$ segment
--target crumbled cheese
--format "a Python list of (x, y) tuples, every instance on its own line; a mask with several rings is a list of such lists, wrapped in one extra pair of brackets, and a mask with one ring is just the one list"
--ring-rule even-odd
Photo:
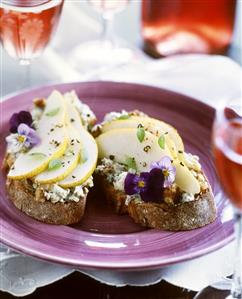
[(106, 169), (111, 168), (113, 168), (113, 164), (116, 163), (110, 159), (106, 158), (104, 158), (101, 160), (101, 164), (97, 166), (96, 171), (99, 172), (99, 171), (101, 172)]
[(106, 123), (104, 122), (109, 122), (122, 116), (127, 116), (130, 114), (125, 110), (120, 111), (122, 112), (113, 112), (115, 111), (110, 112), (105, 115), (104, 120), (103, 122)]
[(118, 175), (116, 175), (114, 180), (113, 185), (116, 190), (124, 191), (124, 185), (125, 179), (128, 173), (129, 172), (122, 172)]
[(111, 182), (115, 181), (116, 177), (123, 172), (127, 171), (127, 167), (124, 165), (107, 158), (103, 158), (101, 161), (100, 165), (97, 166), (96, 171), (98, 173), (105, 175), (108, 181)]
[(53, 185), (48, 186), (46, 190), (44, 190), (44, 195), (46, 199), (51, 201), (52, 203), (63, 202), (67, 199), (69, 192), (70, 194), (70, 189), (64, 189), (56, 184), (51, 184)]
[[(93, 176), (90, 176), (83, 184), (83, 186), (88, 187), (90, 188), (94, 186), (93, 180)], [(78, 187), (77, 185), (76, 189)]]
[(18, 142), (17, 139), (18, 134), (12, 133), (6, 137), (7, 147), (7, 152), (15, 155), (16, 158), (20, 153), (25, 151), (26, 149), (23, 143)]
[(199, 162), (199, 157), (195, 155), (193, 155), (189, 153), (184, 153), (185, 161), (186, 166), (190, 169), (192, 169), (196, 171), (201, 171), (201, 164)]
[(89, 125), (94, 123), (96, 121), (96, 117), (92, 110), (90, 109), (88, 105), (85, 104), (80, 100), (75, 92), (76, 91), (72, 91), (65, 94), (65, 96), (67, 96), (71, 102), (76, 108), (80, 114), (85, 128), (88, 128)]
[(193, 201), (195, 199), (193, 194), (189, 193), (183, 193), (181, 198), (181, 202), (183, 202), (181, 203)]
[(73, 192), (68, 198), (69, 201), (73, 201), (77, 202), (81, 199), (80, 198), (86, 197), (84, 196), (88, 193), (88, 189), (85, 187), (81, 186), (77, 186), (77, 188), (76, 186)]
[(126, 196), (125, 205), (128, 206), (130, 202), (134, 200), (136, 203), (141, 202), (141, 198), (139, 194), (134, 194), (136, 195), (128, 195)]
[(88, 188), (93, 186), (93, 177), (91, 176), (85, 183), (81, 185), (74, 188), (65, 189), (61, 187), (58, 184), (46, 185), (41, 188), (43, 189), (45, 198), (53, 203), (61, 202), (63, 203), (69, 201), (79, 202), (80, 198), (82, 198), (86, 196), (89, 190)]

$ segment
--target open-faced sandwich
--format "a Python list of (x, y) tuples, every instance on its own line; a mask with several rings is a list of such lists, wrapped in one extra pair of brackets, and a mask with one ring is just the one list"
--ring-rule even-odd
[(96, 171), (97, 177), (103, 187), (106, 194), (107, 201), (112, 204), (116, 212), (120, 214), (128, 213), (136, 223), (146, 227), (168, 230), (189, 230), (204, 226), (215, 220), (216, 216), (216, 209), (213, 194), (208, 181), (202, 169), (197, 156), (185, 152), (183, 141), (175, 128), (164, 122), (150, 117), (137, 111), (129, 112), (122, 111), (121, 113), (112, 112), (106, 115), (103, 122), (93, 128), (99, 151), (99, 161)]
[(74, 92), (67, 93), (63, 95), (57, 91), (53, 91), (47, 99), (35, 99), (33, 108), (31, 112), (25, 111), (21, 111), (13, 115), (10, 120), (10, 130), (11, 134), (6, 138), (7, 144), (7, 150), (3, 166), (7, 171), (7, 176), (6, 187), (10, 198), (16, 207), (25, 213), (34, 218), (46, 223), (59, 224), (70, 224), (78, 222), (82, 217), (85, 210), (86, 200), (89, 190), (93, 185), (93, 181), (92, 174), (95, 169), (98, 155), (96, 142), (92, 136), (88, 131), (94, 124), (96, 120), (95, 116), (88, 106), (84, 104), (79, 100)]

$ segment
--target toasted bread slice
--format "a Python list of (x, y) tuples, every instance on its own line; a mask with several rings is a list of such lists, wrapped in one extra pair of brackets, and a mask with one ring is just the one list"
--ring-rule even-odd
[[(9, 173), (10, 169), (18, 158), (19, 154), (26, 153), (20, 149), (11, 150), (11, 138), (10, 138), (3, 163), (3, 168), (8, 174), (6, 181), (6, 188), (9, 198), (18, 209), (33, 218), (48, 224), (54, 224), (67, 225), (79, 222), (84, 214), (88, 191), (92, 184), (92, 179), (91, 175), (95, 167), (95, 163), (93, 163), (93, 168), (87, 173), (83, 173), (82, 182), (74, 185), (69, 181), (69, 186), (66, 190), (60, 183), (65, 178), (73, 172), (77, 167), (80, 157), (80, 152), (90, 149), (82, 145), (82, 140), (79, 140), (80, 136), (75, 136), (75, 140), (69, 131), (67, 138), (69, 146), (76, 142), (81, 145), (77, 146), (76, 151), (71, 148), (57, 156), (62, 164), (66, 164), (70, 171), (66, 173), (61, 177), (55, 177), (51, 180), (46, 180), (46, 177), (40, 179), (36, 179), (37, 172), (32, 172), (32, 175), (18, 176), (13, 176), (10, 178)], [(56, 130), (66, 127), (66, 131), (74, 129), (70, 123), (74, 123), (82, 129), (90, 130), (97, 120), (89, 106), (80, 101), (74, 91), (64, 94), (62, 97), (59, 92), (54, 91), (55, 97), (51, 98), (54, 109), (45, 114), (45, 110), (50, 100), (39, 98), (34, 100), (34, 108), (31, 112), (33, 120), (32, 126), (37, 130), (43, 116), (47, 130), (42, 130), (47, 134), (41, 138), (49, 141), (46, 151), (49, 156), (49, 145), (54, 142), (55, 144)], [(57, 118), (56, 123), (52, 118), (59, 114), (60, 105), (62, 109), (63, 119)], [(66, 108), (67, 104), (73, 108), (74, 114), (67, 113)], [(67, 156), (74, 156), (75, 163), (70, 163), (72, 162)], [(35, 154), (41, 154), (46, 156), (44, 150), (38, 153), (38, 149)], [(67, 160), (64, 162), (60, 160), (64, 155)], [(23, 167), (19, 167), (18, 170), (21, 172)], [(46, 171), (46, 165), (41, 165)], [(51, 136), (50, 140), (46, 135)], [(73, 166), (72, 169), (69, 163)], [(77, 177), (72, 176), (73, 179)]]
[(160, 203), (138, 201), (136, 200), (127, 201), (127, 196), (124, 192), (115, 189), (112, 183), (107, 180), (105, 176), (97, 173), (97, 179), (105, 192), (107, 203), (113, 207), (115, 212), (119, 214), (124, 214), (128, 213), (134, 221), (142, 226), (146, 227), (172, 231), (177, 231), (190, 230), (204, 226), (214, 221), (216, 217), (216, 208), (212, 191), (210, 187), (197, 195), (194, 200), (186, 202), (182, 202), (175, 204), (168, 204), (164, 202)]
[(169, 205), (165, 203), (160, 204), (154, 203), (147, 203), (143, 202), (139, 203), (132, 201), (128, 204), (128, 211), (129, 215), (133, 218), (135, 222), (143, 226), (148, 227), (159, 229), (175, 231), (191, 230), (197, 228), (202, 227), (214, 221), (216, 217), (216, 209), (213, 197), (211, 192), (208, 189), (207, 191), (199, 195), (195, 200), (174, 205)]
[[(8, 179), (6, 181), (6, 188), (9, 198), (17, 208), (29, 216), (35, 219), (48, 224), (68, 225), (76, 223), (80, 221), (84, 213), (86, 204), (87, 195), (80, 197), (78, 202), (73, 201), (52, 203), (45, 198), (43, 191), (39, 188), (35, 189), (33, 186), (33, 182), (29, 179), (16, 180)], [(15, 160), (13, 155), (8, 153), (5, 156), (2, 167), (7, 172)]]
[(36, 191), (33, 189), (32, 182), (27, 180), (13, 180), (7, 179), (6, 187), (10, 199), (17, 208), (26, 214), (33, 218), (46, 223), (50, 224), (67, 225), (76, 223), (80, 221), (83, 215), (85, 210), (86, 200), (86, 196), (81, 198), (78, 202), (71, 201), (63, 203), (61, 202), (53, 203), (45, 199), (44, 194), (39, 194), (37, 197)]

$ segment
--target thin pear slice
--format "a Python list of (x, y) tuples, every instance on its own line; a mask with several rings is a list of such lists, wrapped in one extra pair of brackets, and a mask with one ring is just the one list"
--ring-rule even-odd
[(93, 173), (96, 167), (97, 160), (98, 156), (98, 152), (97, 145), (94, 138), (93, 138), (91, 134), (86, 131), (85, 129), (81, 129), (79, 132), (79, 137), (82, 141), (83, 148), (82, 149), (80, 157), (80, 161), (76, 168), (63, 180), (58, 182), (58, 183), (61, 187), (66, 188), (74, 187), (80, 185), (86, 181)]
[[(158, 139), (155, 135), (149, 132), (146, 132), (144, 141), (140, 143), (136, 135), (137, 130), (132, 128), (121, 128), (108, 131), (98, 136), (96, 140), (98, 145), (99, 153), (99, 158), (114, 156), (114, 160), (121, 163), (126, 163), (127, 157), (135, 158), (136, 163), (138, 171), (149, 171), (151, 163), (161, 160), (162, 157), (167, 156), (171, 157), (171, 155), (168, 146), (163, 150), (160, 148), (157, 141)], [(184, 191), (190, 193), (195, 194), (200, 192), (200, 187), (199, 183), (186, 166), (180, 161), (177, 159), (173, 162), (176, 169), (176, 176), (175, 181), (180, 188)], [(150, 146), (150, 148), (147, 152), (143, 150), (148, 146)]]
[[(66, 177), (75, 169), (78, 164), (82, 147), (81, 141), (79, 136), (75, 129), (69, 124), (67, 127), (67, 129), (69, 133), (69, 143), (65, 152), (60, 158), (56, 160), (52, 160), (49, 164), (49, 167), (44, 171), (39, 174), (35, 177), (35, 181), (38, 183), (45, 184), (55, 183), (59, 181), (64, 179)], [(53, 165), (54, 162), (54, 167), (50, 167), (52, 161)]]
[(38, 128), (37, 130), (41, 138), (43, 135), (43, 140), (47, 139), (48, 137), (46, 136), (53, 134), (55, 135), (55, 131), (57, 127), (62, 127), (65, 125), (66, 117), (66, 108), (65, 101), (63, 95), (59, 92), (55, 90), (50, 94), (46, 102), (46, 106), (40, 119), (38, 124)]
[(167, 156), (171, 157), (171, 154), (166, 144), (163, 150), (158, 143), (158, 138), (153, 134), (147, 131), (146, 130), (144, 139), (141, 143), (137, 137), (137, 128), (121, 128), (108, 131), (98, 136), (96, 139), (98, 145), (99, 153), (99, 158), (114, 156), (114, 160), (120, 163), (125, 164), (128, 157), (135, 158), (137, 169), (139, 171), (149, 171), (152, 162), (159, 161), (162, 157)]
[[(184, 153), (184, 145), (181, 137), (178, 132), (174, 127), (169, 124), (165, 122), (154, 118), (148, 117), (144, 117), (144, 121), (148, 123), (149, 122), (154, 123), (152, 124), (157, 125), (158, 128), (163, 128), (163, 132), (166, 133), (166, 132), (169, 134), (167, 134), (174, 142), (178, 151), (183, 151)], [(139, 121), (138, 120), (142, 117), (136, 116), (131, 116), (131, 119)]]
[(87, 132), (82, 125), (80, 115), (79, 113), (66, 96), (65, 96), (67, 112), (68, 119), (77, 131), (83, 147), (81, 153), (80, 161), (76, 168), (63, 180), (58, 183), (61, 187), (66, 188), (74, 187), (80, 185), (88, 179), (92, 174), (95, 170), (98, 156), (98, 151), (96, 142), (92, 135)]
[(80, 129), (81, 130), (85, 128), (84, 127), (82, 124), (82, 122), (80, 114), (76, 108), (75, 107), (73, 103), (71, 102), (73, 98), (72, 97), (71, 98), (69, 93), (65, 94), (64, 97), (66, 106), (67, 118), (68, 122), (75, 128), (78, 133)]
[(102, 127), (102, 132), (106, 132), (113, 129), (124, 128), (135, 128), (142, 123), (144, 129), (159, 137), (162, 135), (164, 136), (173, 158), (179, 157), (180, 161), (184, 161), (183, 153), (184, 151), (184, 146), (181, 138), (178, 133), (176, 129), (166, 123), (156, 119), (148, 117), (131, 116), (127, 119), (116, 119), (106, 123)]
[(29, 178), (35, 176), (41, 172), (45, 170), (51, 160), (62, 156), (66, 149), (68, 143), (68, 139), (65, 127), (66, 112), (65, 103), (63, 96), (58, 92), (54, 90), (47, 100), (45, 109), (41, 118), (38, 125), (37, 134), (39, 135), (41, 140), (40, 144), (34, 147), (29, 151), (20, 155), (18, 157), (8, 173), (8, 177), (12, 179), (18, 179)]
[(177, 160), (175, 160), (174, 159), (173, 164), (176, 168), (176, 174), (175, 181), (177, 185), (178, 185), (180, 189), (188, 193), (190, 193), (194, 195), (199, 193), (200, 191), (200, 185), (198, 181), (192, 174), (188, 168), (181, 162)]

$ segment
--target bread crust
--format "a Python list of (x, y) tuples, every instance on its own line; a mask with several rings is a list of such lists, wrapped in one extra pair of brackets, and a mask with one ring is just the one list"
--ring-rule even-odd
[(7, 191), (10, 199), (17, 208), (26, 214), (35, 219), (48, 224), (68, 225), (76, 223), (80, 221), (83, 215), (85, 210), (86, 200), (86, 196), (82, 198), (77, 202), (72, 201), (63, 203), (60, 202), (54, 203), (46, 200), (43, 195), (36, 197), (36, 194), (30, 182), (26, 180), (13, 180), (7, 179), (6, 186)]
[(214, 221), (216, 217), (216, 209), (215, 205), (214, 200), (211, 193), (208, 191), (198, 196), (199, 197), (192, 201), (173, 205), (150, 203), (136, 203), (133, 201), (130, 202), (128, 206), (128, 211), (129, 215), (133, 218), (135, 222), (143, 226), (148, 227), (166, 230), (178, 231), (185, 230), (191, 230), (197, 228), (202, 227)]
[[(8, 178), (6, 180), (6, 189), (10, 199), (17, 208), (26, 214), (35, 219), (48, 224), (68, 225), (76, 223), (80, 221), (84, 213), (86, 204), (86, 198), (87, 196), (80, 198), (78, 202), (71, 201), (62, 203), (62, 202), (53, 203), (45, 198), (43, 193), (40, 188), (36, 190), (33, 187), (33, 182), (27, 179), (19, 180), (12, 180)], [(4, 171), (8, 172), (10, 167), (14, 162), (14, 156), (10, 154), (6, 154), (3, 163), (2, 167)]]
[(212, 191), (210, 187), (205, 191), (197, 196), (196, 200), (172, 205), (164, 203), (156, 203), (131, 200), (126, 206), (126, 196), (124, 192), (115, 190), (112, 184), (108, 182), (104, 176), (98, 175), (98, 179), (106, 195), (107, 203), (113, 206), (116, 213), (123, 214), (128, 213), (134, 221), (142, 226), (146, 227), (172, 231), (179, 231), (190, 230), (204, 226), (212, 222), (216, 219), (216, 208)]
[(95, 180), (98, 184), (102, 190), (105, 195), (106, 200), (109, 206), (110, 206), (114, 209), (115, 213), (122, 215), (123, 214), (127, 214), (128, 212), (128, 208), (126, 204), (125, 203), (126, 199), (126, 195), (124, 192), (116, 190), (111, 183), (109, 183), (103, 175), (96, 174), (95, 176)]

